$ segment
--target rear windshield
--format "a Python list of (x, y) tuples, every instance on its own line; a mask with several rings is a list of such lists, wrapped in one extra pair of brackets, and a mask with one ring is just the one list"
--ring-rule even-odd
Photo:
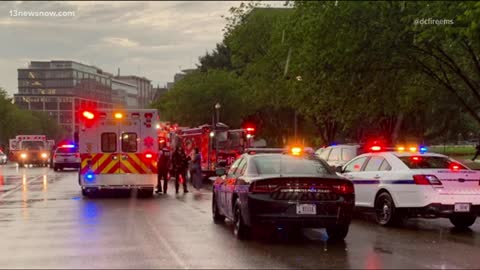
[(318, 159), (317, 158), (303, 157), (296, 157), (285, 155), (279, 154), (277, 155), (272, 155), (258, 156), (254, 158), (254, 162), (259, 173), (260, 174), (271, 174), (294, 175), (317, 175), (332, 174), (331, 170)]
[(449, 169), (452, 163), (459, 166), (459, 169), (467, 169), (467, 168), (456, 162), (451, 161), (450, 159), (445, 157), (429, 156), (403, 156), (398, 158), (411, 169)]
[(76, 153), (79, 151), (75, 148), (57, 148), (56, 152), (59, 153)]

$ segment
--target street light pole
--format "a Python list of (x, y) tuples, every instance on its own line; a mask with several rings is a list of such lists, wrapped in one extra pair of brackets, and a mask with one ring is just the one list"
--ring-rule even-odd
[(216, 123), (214, 129), (215, 127), (215, 149), (216, 157), (218, 160), (218, 141), (217, 126), (219, 122), (219, 111), (221, 107), (221, 104), (217, 102), (214, 107), (215, 107), (216, 113)]

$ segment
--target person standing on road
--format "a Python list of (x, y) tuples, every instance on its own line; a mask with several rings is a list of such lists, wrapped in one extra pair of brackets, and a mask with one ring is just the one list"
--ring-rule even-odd
[(201, 155), (199, 150), (200, 149), (196, 147), (194, 150), (194, 154), (193, 156), (191, 173), (193, 185), (198, 191), (202, 186), (202, 182), (201, 161)]
[(476, 152), (474, 158), (473, 156), (472, 161), (476, 161), (475, 160), (480, 154), (480, 143), (478, 144), (477, 144), (476, 148)]
[(162, 191), (161, 180), (163, 177), (163, 193), (165, 194), (167, 193), (168, 181), (168, 175), (170, 164), (170, 152), (168, 148), (164, 147), (159, 151), (159, 153), (157, 165), (157, 188), (156, 193), (161, 193)]
[(179, 189), (179, 185), (180, 177), (182, 177), (183, 183), (183, 187), (184, 193), (188, 193), (187, 186), (186, 175), (186, 171), (188, 167), (188, 160), (181, 146), (177, 146), (176, 150), (173, 154), (172, 157), (172, 161), (173, 169), (175, 177), (175, 183), (176, 193), (178, 193)]

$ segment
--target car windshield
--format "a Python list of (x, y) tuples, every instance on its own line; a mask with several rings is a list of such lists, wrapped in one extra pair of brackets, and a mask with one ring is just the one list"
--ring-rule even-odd
[(71, 148), (61, 147), (62, 148), (57, 148), (56, 152), (59, 153), (75, 153), (79, 151), (75, 148)]
[(459, 167), (459, 169), (467, 169), (466, 167), (458, 163), (453, 161), (446, 157), (434, 156), (404, 156), (398, 158), (411, 169), (449, 169), (451, 164), (453, 163)]
[(21, 145), (22, 149), (27, 150), (41, 150), (45, 149), (45, 143), (42, 141), (23, 141)]
[(328, 167), (322, 163), (319, 159), (313, 158), (301, 157), (297, 157), (286, 155), (279, 154), (277, 155), (270, 155), (260, 156), (254, 157), (254, 162), (259, 173), (260, 174), (271, 174), (294, 175), (317, 175), (332, 174)]

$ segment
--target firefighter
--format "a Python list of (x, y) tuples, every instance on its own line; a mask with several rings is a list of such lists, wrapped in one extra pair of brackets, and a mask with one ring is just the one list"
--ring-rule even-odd
[(182, 177), (183, 181), (183, 187), (184, 193), (188, 193), (187, 186), (186, 175), (186, 171), (188, 167), (188, 160), (184, 151), (182, 147), (178, 145), (175, 151), (172, 156), (172, 161), (173, 169), (175, 177), (175, 183), (176, 193), (180, 192), (179, 191), (179, 186), (180, 176)]
[(167, 147), (163, 147), (159, 152), (158, 158), (157, 171), (157, 188), (156, 193), (161, 193), (162, 191), (161, 179), (163, 178), (163, 193), (165, 194), (167, 193), (168, 181), (169, 180), (168, 176), (170, 164), (170, 152), (168, 148)]

